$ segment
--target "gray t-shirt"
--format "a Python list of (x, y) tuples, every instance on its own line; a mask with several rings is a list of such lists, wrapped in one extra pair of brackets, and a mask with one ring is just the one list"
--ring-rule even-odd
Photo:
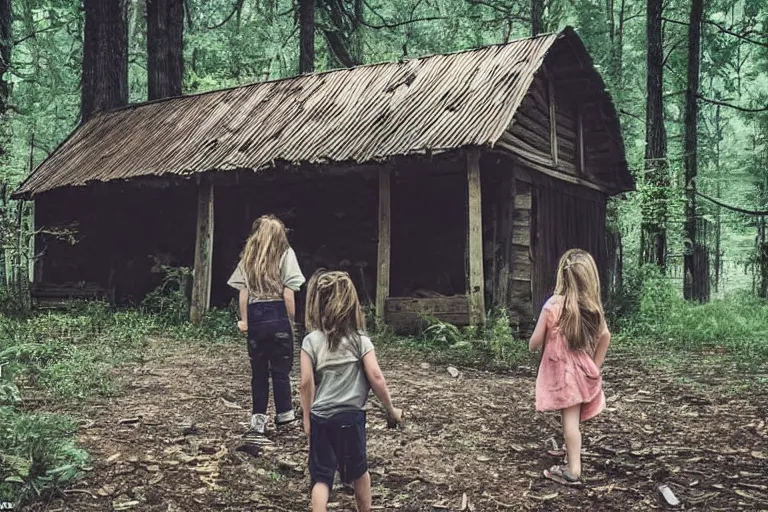
[(374, 349), (372, 342), (367, 336), (361, 335), (356, 338), (343, 338), (336, 351), (330, 352), (325, 334), (319, 331), (312, 331), (303, 340), (302, 349), (312, 359), (316, 388), (311, 413), (323, 418), (328, 418), (340, 412), (364, 410), (370, 388), (362, 362), (363, 357)]
[[(304, 283), (305, 279), (299, 267), (296, 255), (293, 249), (289, 247), (282, 256), (279, 267), (280, 269), (280, 277), (284, 286), (296, 292), (297, 292)], [(242, 260), (238, 265), (229, 279), (227, 284), (232, 287), (238, 290), (247, 288), (247, 285)], [(267, 301), (276, 300), (282, 300), (282, 292), (279, 295), (258, 297), (254, 296), (249, 296), (249, 302)]]

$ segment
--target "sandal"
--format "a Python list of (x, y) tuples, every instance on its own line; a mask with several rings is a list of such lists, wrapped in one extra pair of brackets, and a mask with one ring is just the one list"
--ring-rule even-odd
[(544, 477), (562, 485), (569, 486), (580, 486), (582, 483), (580, 478), (571, 475), (567, 467), (563, 466), (552, 466), (551, 468), (543, 472)]
[(565, 457), (566, 455), (566, 448), (564, 443), (561, 448), (557, 448), (555, 444), (553, 443), (554, 448), (549, 450), (547, 450), (547, 454), (553, 457)]

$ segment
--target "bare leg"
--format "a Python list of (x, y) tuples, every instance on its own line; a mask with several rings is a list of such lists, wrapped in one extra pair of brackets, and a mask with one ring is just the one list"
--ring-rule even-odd
[(355, 498), (358, 512), (370, 512), (372, 509), (371, 484), (370, 475), (367, 471), (365, 474), (353, 482), (355, 493)]
[(567, 457), (567, 462), (570, 474), (578, 479), (581, 475), (581, 454), (582, 438), (580, 430), (580, 415), (581, 405), (578, 405), (562, 410), (562, 418)]
[(330, 498), (330, 490), (327, 484), (323, 483), (316, 483), (312, 489), (311, 498), (312, 512), (327, 512), (327, 505)]

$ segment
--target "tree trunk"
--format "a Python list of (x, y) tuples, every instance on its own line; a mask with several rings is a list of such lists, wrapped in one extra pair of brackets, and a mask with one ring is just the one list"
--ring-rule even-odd
[(183, 0), (147, 0), (146, 4), (147, 18), (147, 48), (148, 96), (149, 100), (178, 96), (182, 95), (183, 72), (184, 68), (183, 55), (183, 35), (184, 13)]
[[(13, 46), (12, 27), (13, 17), (11, 0), (0, 0), (0, 116), (5, 115), (8, 110), (10, 95), (10, 82), (8, 74), (11, 63), (12, 50)], [(2, 147), (0, 150), (5, 152), (8, 148)]]
[(128, 101), (128, 66), (126, 4), (125, 0), (84, 0), (85, 20), (83, 52), (81, 119), (83, 123), (98, 113), (126, 105)]
[[(718, 204), (716, 207), (716, 230), (715, 253), (715, 290), (718, 294), (720, 290), (720, 278), (722, 274), (722, 251), (721, 247), (722, 227), (722, 209)], [(720, 143), (722, 138), (721, 117), (721, 106), (717, 104), (715, 118), (715, 135), (716, 139), (715, 148), (716, 193), (718, 199), (722, 198), (721, 175), (721, 166)]]
[(645, 168), (646, 172), (646, 191), (642, 207), (642, 256), (644, 262), (656, 264), (663, 272), (666, 266), (666, 253), (667, 195), (669, 184), (666, 132), (664, 124), (663, 95), (663, 52), (662, 29), (662, 0), (647, 0), (647, 83)]
[(315, 68), (315, 0), (299, 0), (300, 49), (299, 70), (299, 74), (312, 73)]
[(700, 59), (701, 27), (703, 12), (703, 0), (692, 0), (688, 31), (688, 79), (684, 119), (685, 128), (684, 139), (685, 193), (686, 198), (685, 215), (685, 232), (686, 242), (690, 245), (686, 249), (684, 256), (684, 274), (686, 278), (684, 282), (684, 297), (689, 300), (695, 299), (701, 301), (707, 300), (704, 293), (705, 283), (699, 282), (703, 276), (708, 277), (704, 269), (695, 269), (698, 259), (693, 256), (698, 245), (696, 229), (696, 181), (697, 173), (698, 105), (697, 96), (699, 88), (700, 70)]
[(532, 36), (536, 36), (544, 31), (543, 23), (544, 5), (543, 0), (531, 0), (531, 30)]

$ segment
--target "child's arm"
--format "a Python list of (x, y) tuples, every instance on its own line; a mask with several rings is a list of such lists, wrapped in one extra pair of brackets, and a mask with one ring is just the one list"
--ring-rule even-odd
[(400, 423), (402, 416), (402, 411), (393, 406), (387, 384), (381, 370), (374, 350), (371, 350), (364, 355), (362, 359), (365, 373), (372, 390), (384, 407), (389, 420)]
[(247, 315), (248, 295), (248, 290), (244, 288), (239, 291), (239, 307), (241, 320), (238, 324), (242, 332), (247, 332)]
[(284, 287), (283, 292), (283, 297), (286, 307), (287, 312), (291, 322), (295, 321), (295, 292), (291, 289), (287, 287)]
[(547, 317), (548, 319), (548, 310), (544, 307), (540, 314), (535, 328), (529, 341), (529, 349), (532, 353), (542, 348), (546, 337), (548, 327)]
[(314, 372), (312, 358), (302, 349), (300, 359), (300, 397), (303, 414), (303, 423), (305, 432), (309, 437), (310, 431), (310, 412), (315, 393)]
[(597, 367), (601, 368), (604, 362), (611, 339), (611, 335), (607, 328), (606, 328), (600, 336), (597, 344), (595, 350), (594, 361)]

